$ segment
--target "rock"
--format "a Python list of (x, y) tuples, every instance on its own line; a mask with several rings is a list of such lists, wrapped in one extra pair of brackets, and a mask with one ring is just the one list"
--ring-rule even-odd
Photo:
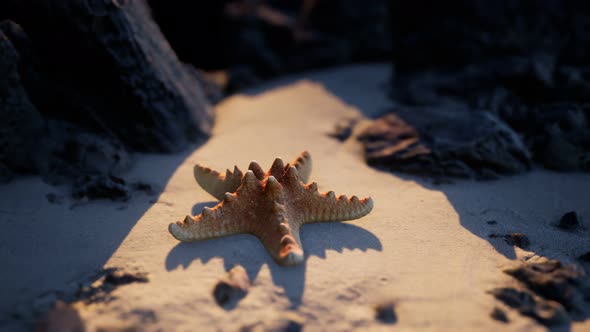
[(586, 252), (586, 253), (579, 256), (579, 259), (585, 262), (590, 262), (590, 251), (588, 252)]
[(503, 303), (516, 310), (523, 315), (530, 317), (547, 326), (553, 326), (570, 323), (571, 319), (563, 306), (556, 302), (543, 300), (543, 299), (536, 297), (527, 291), (522, 291), (512, 288), (497, 288), (488, 292), (491, 294)]
[(490, 314), (490, 317), (495, 320), (499, 321), (503, 323), (508, 323), (509, 321), (508, 317), (505, 311), (497, 307), (494, 307), (494, 308)]
[(470, 178), (492, 178), (500, 174), (517, 174), (529, 169), (531, 160), (528, 151), (516, 133), (490, 113), (484, 112), (471, 112), (459, 106), (455, 107), (400, 107), (376, 120), (357, 137), (364, 145), (367, 162), (373, 166), (390, 170), (425, 175)]
[(127, 272), (117, 269), (110, 269), (106, 275), (104, 279), (104, 283), (116, 286), (119, 286), (137, 282), (142, 283), (147, 283), (149, 280), (146, 273), (140, 272), (131, 272), (127, 271)]
[(397, 316), (395, 310), (395, 303), (391, 301), (386, 301), (376, 305), (375, 308), (376, 319), (384, 323), (392, 324), (397, 322)]
[(191, 142), (202, 141), (209, 136), (213, 118), (213, 114), (200, 86), (198, 78), (179, 61), (150, 15), (149, 7), (144, 0), (132, 1), (97, 1), (93, 2), (55, 3), (35, 2), (29, 5), (17, 0), (6, 0), (0, 7), (3, 14), (18, 22), (29, 35), (33, 49), (31, 53), (39, 60), (35, 73), (29, 73), (26, 86), (37, 109), (46, 117), (58, 118), (120, 141), (127, 148), (132, 150), (161, 152), (178, 151)]
[(498, 222), (494, 220), (490, 220), (485, 222), (489, 225), (496, 225), (497, 223)]
[[(23, 83), (19, 70), (21, 63), (21, 56), (9, 37), (20, 32), (15, 22), (5, 21), (0, 23), (0, 117), (3, 121), (0, 125), (0, 164), (9, 170), (1, 174), (20, 173), (33, 173), (37, 171), (35, 155), (39, 145), (39, 139), (44, 136), (45, 121), (35, 106), (31, 101)], [(9, 179), (7, 175), (5, 180)]]
[(568, 230), (572, 230), (577, 228), (580, 227), (580, 223), (576, 212), (575, 211), (571, 211), (566, 213), (560, 218), (558, 225), (559, 228)]
[(58, 301), (55, 306), (51, 309), (36, 323), (34, 331), (37, 332), (82, 332), (86, 331), (85, 325), (78, 311), (71, 305)]
[(217, 283), (214, 288), (213, 293), (214, 298), (217, 304), (227, 309), (235, 307), (240, 300), (247, 295), (250, 284), (251, 286), (250, 280), (246, 271), (242, 266), (236, 264), (226, 275), (226, 276)]
[(125, 181), (122, 179), (114, 176), (98, 175), (87, 175), (81, 177), (76, 181), (72, 195), (75, 198), (80, 199), (84, 198), (90, 200), (103, 199), (107, 199), (115, 201), (127, 201), (130, 197), (130, 193)]
[(525, 249), (530, 246), (530, 241), (527, 236), (521, 233), (512, 233), (504, 236), (504, 240), (509, 244), (521, 248)]
[(543, 297), (561, 304), (567, 311), (577, 314), (588, 315), (590, 306), (590, 278), (586, 275), (582, 269), (572, 265), (565, 265), (557, 260), (549, 260), (544, 258), (534, 262), (527, 261), (517, 267), (505, 270), (504, 272), (512, 276), (525, 284), (530, 290)]

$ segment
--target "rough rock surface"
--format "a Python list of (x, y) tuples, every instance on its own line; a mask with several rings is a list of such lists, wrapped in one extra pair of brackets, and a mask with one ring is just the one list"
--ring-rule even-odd
[(450, 176), (468, 178), (494, 178), (501, 174), (513, 174), (525, 171), (530, 167), (530, 158), (526, 148), (518, 136), (507, 126), (490, 113), (482, 112), (470, 112), (466, 110), (449, 106), (444, 108), (424, 107), (401, 107), (376, 120), (357, 137), (364, 145), (368, 163), (376, 167), (416, 174), (426, 174), (434, 176)]
[(584, 29), (589, 23), (590, 5), (580, 2), (565, 2), (546, 0), (533, 2), (500, 0), (492, 3), (483, 1), (458, 1), (451, 4), (421, 0), (412, 2), (394, 1), (392, 8), (392, 28), (394, 39), (393, 61), (396, 67), (392, 91), (395, 98), (404, 103), (412, 105), (442, 105), (450, 100), (475, 110), (485, 110), (495, 114), (521, 135), (534, 160), (547, 168), (562, 171), (590, 171), (590, 127), (589, 123), (590, 69), (586, 60), (590, 51), (590, 39)]
[[(80, 2), (7, 0), (0, 3), (0, 20), (7, 19), (0, 24), (0, 111), (3, 121), (0, 125), (0, 160), (1, 180), (9, 180), (14, 174), (25, 173), (40, 174), (51, 183), (71, 183), (82, 176), (108, 178), (128, 168), (131, 162), (127, 151), (165, 152), (178, 151), (195, 142), (200, 142), (209, 136), (214, 116), (201, 86), (207, 81), (195, 69), (180, 62), (153, 20), (145, 1), (106, 1)], [(218, 94), (207, 86), (207, 96), (218, 99)]]
[(549, 326), (569, 323), (573, 320), (583, 320), (590, 316), (590, 279), (582, 269), (574, 265), (567, 265), (557, 260), (552, 260), (541, 257), (536, 257), (517, 266), (503, 271), (522, 283), (521, 289), (511, 288), (497, 288), (489, 292), (495, 297), (509, 306), (517, 310), (522, 314), (533, 318), (541, 323)]

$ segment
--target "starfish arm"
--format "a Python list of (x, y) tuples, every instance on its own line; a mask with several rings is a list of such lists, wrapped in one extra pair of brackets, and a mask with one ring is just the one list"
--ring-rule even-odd
[(240, 215), (234, 211), (235, 201), (236, 199), (235, 194), (226, 193), (222, 202), (212, 208), (205, 207), (202, 213), (194, 217), (186, 216), (184, 220), (169, 224), (169, 232), (177, 239), (184, 242), (191, 242), (241, 233), (245, 233), (249, 232), (249, 228), (245, 219), (236, 217)]
[(310, 153), (308, 151), (304, 151), (293, 161), (289, 164), (294, 166), (298, 172), (299, 179), (304, 183), (308, 183), (312, 168), (312, 161)]
[(373, 200), (369, 197), (360, 199), (356, 196), (352, 196), (349, 200), (345, 195), (336, 196), (333, 191), (322, 193), (318, 192), (318, 187), (315, 182), (305, 185), (299, 178), (298, 173), (295, 167), (290, 167), (285, 173), (283, 177), (283, 186), (287, 187), (290, 194), (291, 206), (294, 212), (301, 216), (301, 224), (317, 222), (334, 221), (340, 221), (356, 219), (363, 217), (371, 211), (373, 207)]
[(310, 197), (306, 204), (301, 209), (302, 213), (305, 217), (303, 223), (308, 223), (334, 221), (341, 221), (357, 219), (367, 215), (373, 209), (373, 200), (369, 197), (360, 199), (356, 196), (352, 196), (350, 199), (345, 195), (336, 196), (333, 191), (322, 193), (316, 191), (317, 186), (313, 183), (305, 187), (309, 193)]
[(288, 215), (286, 206), (278, 202), (274, 202), (272, 209), (272, 216), (269, 221), (276, 226), (268, 227), (268, 224), (260, 223), (250, 231), (252, 234), (258, 237), (276, 263), (282, 266), (292, 266), (302, 263), (304, 259), (304, 255), (299, 235), (299, 229), (298, 222), (292, 222)]
[(194, 176), (198, 184), (206, 191), (219, 200), (223, 199), (225, 192), (235, 192), (240, 184), (243, 174), (237, 166), (234, 167), (234, 172), (232, 172), (228, 169), (225, 174), (221, 174), (216, 171), (204, 166), (197, 164), (194, 168)]

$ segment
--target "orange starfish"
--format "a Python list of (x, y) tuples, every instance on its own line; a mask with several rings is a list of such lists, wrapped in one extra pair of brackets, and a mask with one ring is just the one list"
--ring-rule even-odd
[(292, 164), (285, 165), (279, 157), (275, 160), (268, 172), (264, 173), (259, 165), (254, 160), (250, 165), (248, 170), (244, 175), (236, 166), (233, 173), (228, 170), (224, 176), (200, 165), (195, 166), (195, 176), (199, 184), (208, 192), (223, 200), (213, 208), (204, 208), (201, 214), (194, 217), (186, 216), (184, 221), (169, 224), (169, 231), (177, 240), (189, 242), (242, 233), (252, 234), (259, 238), (275, 261), (280, 265), (287, 266), (301, 264), (304, 258), (299, 232), (301, 226), (308, 223), (351, 220), (363, 217), (372, 210), (373, 202), (370, 197), (361, 199), (354, 195), (349, 199), (343, 195), (336, 197), (333, 191), (319, 193), (315, 182), (305, 185), (311, 170), (311, 156), (305, 151)]

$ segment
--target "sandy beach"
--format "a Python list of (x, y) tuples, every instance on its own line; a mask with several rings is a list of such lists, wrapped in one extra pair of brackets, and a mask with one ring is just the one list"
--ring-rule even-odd
[[(589, 173), (558, 173), (536, 169), (527, 174), (490, 181), (457, 181), (437, 185), (426, 179), (376, 170), (364, 162), (362, 146), (354, 138), (341, 142), (329, 136), (340, 119), (375, 117), (391, 105), (384, 88), (392, 72), (388, 65), (358, 65), (288, 77), (228, 98), (216, 106), (216, 121), (211, 140), (177, 155), (135, 155), (135, 166), (124, 177), (153, 185), (156, 195), (138, 193), (128, 202), (76, 202), (68, 197), (65, 188), (49, 186), (38, 177), (27, 177), (0, 186), (0, 260), (3, 266), (0, 275), (0, 331), (30, 330), (32, 322), (57, 299), (72, 299), (88, 330), (194, 331), (283, 330), (290, 325), (302, 325), (305, 331), (395, 331), (546, 331), (546, 327), (511, 310), (486, 292), (492, 289), (514, 285), (516, 281), (501, 270), (537, 255), (589, 267), (577, 258), (590, 250), (590, 226), (571, 233), (554, 226), (567, 211), (576, 211), (587, 226), (590, 214)], [(276, 156), (289, 161), (305, 150), (310, 151), (314, 164), (310, 180), (318, 183), (320, 191), (334, 190), (337, 194), (371, 196), (375, 203), (372, 213), (360, 219), (339, 223), (324, 223), (304, 226), (300, 233), (307, 261), (296, 267), (278, 267), (255, 236), (239, 235), (194, 243), (180, 243), (169, 234), (167, 225), (218, 203), (193, 180), (193, 165), (200, 163), (222, 171), (237, 165), (244, 170), (255, 159), (267, 170)], [(97, 301), (75, 301), (81, 287), (91, 287), (99, 269), (112, 268), (145, 273), (150, 281), (119, 286)], [(245, 268), (252, 283), (247, 295), (231, 308), (219, 307), (211, 294), (216, 282), (237, 263)], [(524, 249), (511, 245), (491, 234), (525, 233), (531, 244)], [(383, 302), (395, 304), (395, 320), (391, 324), (376, 319), (375, 306)], [(590, 331), (590, 319), (554, 328), (558, 331)], [(505, 311), (510, 322), (505, 324), (489, 317), (495, 306)], [(64, 197), (60, 204), (47, 202), (49, 192)]]

